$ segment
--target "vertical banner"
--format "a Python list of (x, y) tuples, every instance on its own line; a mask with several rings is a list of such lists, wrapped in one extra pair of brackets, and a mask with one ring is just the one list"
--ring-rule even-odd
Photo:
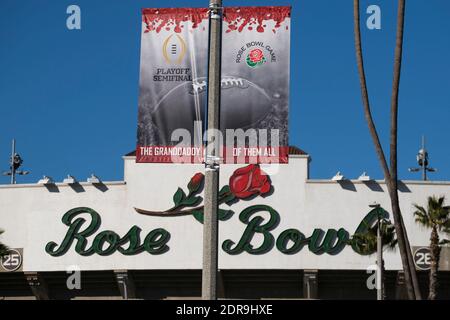
[[(290, 7), (233, 7), (224, 9), (222, 49), (222, 71), (220, 123), (222, 156), (224, 163), (288, 163), (289, 70), (290, 66)], [(208, 45), (208, 10), (204, 8), (168, 8), (164, 9), (143, 9), (141, 49), (140, 88), (136, 161), (142, 163), (197, 163), (203, 161), (203, 136), (205, 132), (207, 97)]]

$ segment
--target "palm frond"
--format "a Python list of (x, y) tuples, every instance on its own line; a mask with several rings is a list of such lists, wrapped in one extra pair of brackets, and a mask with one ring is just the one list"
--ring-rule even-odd
[(441, 196), (437, 201), (438, 207), (442, 208), (445, 200), (445, 196)]
[(443, 230), (450, 229), (450, 207), (444, 205), (445, 200), (444, 196), (439, 197), (435, 196), (431, 196), (427, 198), (427, 209), (421, 206), (414, 204), (416, 211), (414, 211), (415, 221), (419, 223), (428, 228), (437, 227), (440, 231)]
[[(7, 246), (0, 242), (0, 258), (7, 254), (9, 252), (9, 248)], [(2, 230), (0, 230), (0, 235), (4, 233), (4, 231)]]
[(416, 218), (416, 222), (418, 222), (426, 226), (428, 226), (429, 222), (428, 221), (430, 220), (428, 214), (427, 210), (423, 207), (416, 204), (414, 204), (414, 206), (416, 209), (417, 210), (413, 213)]
[(0, 258), (1, 258), (6, 255), (9, 251), (9, 248), (3, 244), (1, 242), (0, 244)]
[(442, 229), (443, 229), (442, 231), (446, 233), (450, 234), (450, 219), (448, 222), (444, 224)]
[(421, 212), (421, 211), (418, 211), (414, 212), (415, 216), (415, 220), (416, 222), (421, 224), (426, 227), (430, 227), (431, 225), (431, 221), (428, 216), (428, 215)]
[[(378, 223), (372, 227), (368, 227), (366, 232), (362, 233), (357, 233), (352, 236), (348, 243), (353, 246), (356, 251), (363, 255), (370, 255), (375, 253), (377, 249), (377, 243)], [(380, 225), (383, 247), (391, 250), (395, 250), (397, 243), (395, 232), (395, 228), (390, 221), (386, 219), (382, 219)]]

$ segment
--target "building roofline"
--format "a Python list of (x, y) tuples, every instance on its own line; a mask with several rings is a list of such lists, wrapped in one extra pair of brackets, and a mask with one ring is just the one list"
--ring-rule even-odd
[[(341, 182), (333, 181), (330, 179), (308, 179), (305, 183), (312, 184), (337, 184), (335, 185), (343, 184), (341, 185), (348, 184), (365, 184), (370, 186), (371, 182), (373, 184), (386, 185), (385, 180), (377, 180), (363, 181), (356, 179), (352, 179), (344, 180)], [(425, 181), (421, 180), (398, 180), (399, 184), (410, 185), (450, 185), (450, 181), (435, 181), (429, 180)], [(401, 185), (398, 186), (401, 188)]]
[[(27, 183), (25, 184), (4, 184), (0, 185), (0, 189), (16, 189), (34, 187), (39, 187), (43, 188), (47, 186), (41, 184), (35, 183)], [(103, 181), (97, 185), (101, 186), (115, 186), (126, 185), (126, 181)], [(61, 187), (66, 187), (70, 188), (72, 186), (71, 185), (60, 182), (55, 182), (54, 184), (48, 185), (49, 188), (53, 187), (52, 186), (60, 188)], [(84, 187), (90, 187), (95, 186), (94, 184), (87, 182), (80, 182), (76, 185)]]

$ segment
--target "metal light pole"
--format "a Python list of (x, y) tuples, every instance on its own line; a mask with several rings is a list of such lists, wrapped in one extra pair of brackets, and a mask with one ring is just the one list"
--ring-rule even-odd
[(384, 291), (383, 270), (384, 266), (383, 259), (383, 244), (381, 228), (381, 221), (380, 217), (382, 213), (380, 204), (376, 203), (376, 202), (368, 206), (375, 209), (377, 214), (377, 271), (377, 300), (384, 300)]
[(8, 171), (3, 172), (3, 175), (11, 177), (10, 182), (12, 184), (16, 184), (16, 175), (25, 175), (29, 174), (29, 171), (19, 171), (20, 166), (22, 165), (23, 161), (19, 154), (16, 153), (16, 143), (14, 138), (12, 141), (12, 148), (10, 160), (10, 170)]
[(16, 171), (14, 167), (14, 158), (16, 154), (15, 149), (15, 139), (13, 139), (12, 142), (12, 148), (10, 164), (11, 166), (11, 184), (16, 184), (16, 180), (15, 175), (16, 177)]
[(430, 172), (435, 172), (438, 170), (437, 169), (429, 167), (429, 161), (428, 152), (426, 151), (425, 144), (425, 138), (426, 137), (422, 136), (422, 147), (419, 151), (417, 155), (417, 162), (419, 166), (419, 168), (409, 168), (408, 170), (411, 172), (417, 172), (422, 171), (422, 180), (425, 181), (429, 178), (427, 178), (427, 173)]
[(377, 261), (379, 276), (379, 283), (377, 291), (377, 300), (383, 300), (383, 291), (384, 287), (383, 274), (383, 244), (382, 240), (381, 227), (380, 215), (378, 212), (377, 216), (378, 220), (377, 231)]
[(220, 122), (221, 69), (222, 16), (222, 0), (210, 0), (209, 9), (210, 19), (209, 52), (208, 89), (208, 103), (207, 122), (208, 124), (206, 154), (205, 165), (205, 198), (203, 232), (203, 261), (202, 284), (202, 299), (207, 300), (217, 300), (217, 294), (218, 252), (218, 201), (219, 179), (220, 151), (219, 139), (216, 135)]

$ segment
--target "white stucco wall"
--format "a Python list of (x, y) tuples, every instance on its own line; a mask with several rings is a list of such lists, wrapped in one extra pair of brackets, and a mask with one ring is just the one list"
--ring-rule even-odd
[[(200, 269), (202, 256), (202, 225), (191, 216), (171, 217), (151, 217), (137, 214), (133, 208), (137, 207), (149, 210), (166, 210), (172, 206), (172, 197), (179, 186), (187, 191), (186, 185), (195, 173), (203, 171), (203, 165), (149, 164), (136, 164), (133, 157), (124, 157), (124, 182), (105, 182), (106, 190), (83, 183), (84, 192), (76, 191), (69, 186), (58, 184), (50, 191), (45, 186), (32, 185), (0, 186), (0, 227), (6, 231), (0, 240), (12, 248), (23, 248), (23, 271), (62, 271), (73, 264), (84, 270), (139, 269)], [(345, 228), (351, 235), (365, 215), (370, 211), (369, 204), (376, 201), (389, 211), (389, 200), (385, 185), (379, 181), (372, 189), (360, 181), (347, 182), (342, 185), (336, 182), (308, 180), (308, 158), (304, 156), (291, 156), (289, 165), (277, 166), (277, 172), (269, 173), (275, 192), (266, 198), (258, 197), (250, 201), (240, 201), (230, 207), (235, 213), (229, 220), (220, 222), (220, 235), (219, 244), (228, 239), (238, 242), (246, 227), (239, 219), (239, 212), (252, 205), (263, 204), (270, 206), (281, 215), (280, 223), (272, 232), (275, 238), (284, 230), (292, 228), (300, 230), (306, 237), (310, 236), (315, 228), (332, 229)], [(134, 224), (143, 230), (141, 235), (142, 241), (150, 230), (163, 228), (170, 232), (169, 251), (161, 255), (152, 255), (146, 252), (131, 256), (125, 256), (118, 252), (108, 256), (95, 255), (84, 257), (76, 253), (73, 245), (67, 253), (60, 257), (53, 257), (44, 251), (46, 244), (52, 241), (60, 244), (69, 228), (60, 221), (64, 213), (75, 207), (90, 207), (101, 215), (102, 222), (99, 231), (111, 230), (123, 237)], [(220, 249), (219, 263), (221, 269), (365, 269), (374, 263), (375, 256), (362, 257), (348, 247), (336, 255), (323, 254), (318, 256), (305, 248), (293, 255), (285, 255), (274, 247), (267, 253), (259, 255), (248, 254), (230, 255)], [(400, 193), (401, 205), (412, 246), (428, 246), (429, 232), (414, 224), (412, 203), (425, 204), (427, 195), (446, 195), (450, 200), (450, 183), (424, 182), (406, 182)], [(400, 269), (399, 252), (386, 253), (386, 269)], [(221, 186), (228, 184), (228, 178), (240, 165), (225, 165), (221, 171)], [(262, 238), (259, 234), (251, 242), (256, 248)], [(90, 236), (89, 245), (94, 240)]]

